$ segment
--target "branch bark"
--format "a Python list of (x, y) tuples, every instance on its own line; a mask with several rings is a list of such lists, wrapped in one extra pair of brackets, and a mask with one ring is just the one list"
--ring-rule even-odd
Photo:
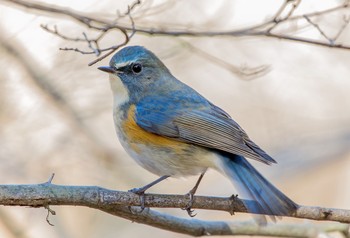
[[(49, 209), (49, 206), (56, 205), (64, 205), (83, 206), (100, 210), (110, 214), (124, 218), (132, 221), (149, 225), (163, 229), (195, 236), (210, 235), (259, 235), (274, 236), (297, 237), (310, 237), (322, 232), (339, 231), (347, 236), (349, 229), (349, 224), (334, 223), (328, 224), (286, 224), (278, 223), (265, 226), (260, 226), (252, 222), (222, 221), (206, 221), (202, 220), (181, 218), (170, 215), (149, 209), (149, 207), (166, 208), (182, 208), (186, 206), (189, 198), (185, 195), (174, 195), (146, 194), (145, 201), (146, 209), (140, 213), (140, 201), (139, 196), (130, 192), (116, 191), (94, 186), (65, 186), (52, 184), (50, 181), (46, 183), (29, 185), (0, 185), (0, 204), (7, 206), (19, 206), (42, 207)], [(241, 212), (248, 213), (242, 201), (236, 197), (215, 197), (195, 196), (192, 208), (225, 211), (232, 214), (235, 212)], [(350, 210), (303, 206), (300, 207), (295, 214), (290, 214), (290, 217), (303, 218), (315, 220), (332, 221), (336, 221), (344, 223), (350, 223)]]

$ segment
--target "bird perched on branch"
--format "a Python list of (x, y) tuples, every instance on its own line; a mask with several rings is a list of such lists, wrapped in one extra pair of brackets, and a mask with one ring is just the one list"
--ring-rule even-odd
[(193, 196), (204, 174), (208, 168), (212, 168), (227, 176), (237, 188), (239, 195), (255, 201), (256, 202), (244, 204), (251, 213), (266, 214), (272, 217), (292, 214), (296, 210), (297, 205), (268, 181), (250, 164), (246, 158), (253, 159), (268, 165), (277, 162), (251, 140), (243, 129), (223, 110), (213, 104), (193, 89), (175, 78), (157, 56), (142, 46), (130, 46), (122, 49), (113, 56), (108, 66), (98, 67), (109, 74), (111, 87), (113, 92), (114, 104), (113, 116), (117, 134), (123, 147), (134, 160), (145, 169), (161, 177), (142, 188), (131, 189), (143, 198), (144, 193), (148, 188), (169, 177), (178, 177), (196, 175), (200, 176), (194, 188), (189, 192), (190, 198), (189, 204), (186, 208), (190, 215)]

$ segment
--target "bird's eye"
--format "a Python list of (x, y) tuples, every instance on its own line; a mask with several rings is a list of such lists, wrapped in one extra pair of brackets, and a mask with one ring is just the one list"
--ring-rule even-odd
[(139, 74), (142, 70), (142, 65), (138, 63), (136, 63), (132, 65), (132, 71), (137, 74), (138, 72)]

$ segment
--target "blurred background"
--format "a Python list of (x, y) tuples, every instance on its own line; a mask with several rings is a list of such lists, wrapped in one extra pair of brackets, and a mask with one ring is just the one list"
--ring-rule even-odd
[[(128, 45), (143, 45), (159, 56), (177, 78), (190, 85), (214, 103), (224, 109), (244, 128), (251, 138), (278, 161), (278, 165), (268, 166), (252, 162), (265, 176), (298, 204), (350, 209), (350, 66), (350, 50), (341, 50), (262, 37), (165, 37), (136, 34)], [(107, 75), (96, 68), (102, 65), (108, 65), (108, 58), (89, 68), (88, 63), (96, 58), (92, 55), (84, 55), (71, 51), (60, 51), (59, 47), (76, 47), (87, 50), (85, 43), (65, 41), (41, 29), (39, 24), (56, 25), (61, 32), (71, 37), (82, 36), (82, 32), (95, 34), (67, 17), (60, 17), (23, 8), (0, 1), (0, 184), (32, 184), (47, 181), (51, 174), (56, 173), (53, 183), (67, 185), (95, 185), (118, 190), (126, 190), (144, 185), (157, 177), (142, 169), (123, 151), (115, 134), (112, 116), (112, 98)], [(0, 237), (78, 237), (173, 237), (188, 237), (182, 235), (135, 223), (88, 208), (61, 206), (52, 208), (58, 215), (49, 217), (53, 227), (48, 225), (45, 219), (48, 212), (43, 208), (0, 207)], [(258, 24), (274, 15), (280, 5), (273, 1), (185, 1), (145, 0), (133, 14), (136, 25), (174, 29), (186, 27), (193, 30), (226, 30)], [(87, 0), (83, 1), (49, 0), (43, 2), (106, 18), (115, 16), (117, 10), (124, 12), (132, 1), (107, 1)], [(229, 196), (236, 192), (228, 180), (214, 171), (209, 171), (200, 185), (198, 195)], [(175, 179), (171, 178), (150, 189), (150, 192), (186, 194), (198, 178)], [(262, 75), (246, 78), (204, 56), (202, 51), (240, 69), (264, 66), (270, 67)], [(336, 12), (316, 20), (324, 31), (334, 36), (342, 24), (345, 12)], [(231, 217), (228, 213), (197, 210), (196, 218), (208, 220), (244, 220), (252, 217), (240, 214)], [(297, 14), (316, 11), (339, 4), (340, 1), (308, 1), (302, 3), (298, 9)], [(318, 31), (310, 26), (298, 30), (296, 34), (318, 40), (323, 38)], [(101, 43), (108, 47), (122, 41), (122, 35), (116, 31), (106, 37)], [(338, 41), (350, 45), (350, 29), (345, 29)], [(162, 209), (171, 214), (187, 218), (187, 213), (178, 209)], [(311, 223), (312, 221), (282, 219), (286, 221)], [(296, 22), (291, 30), (301, 27)]]

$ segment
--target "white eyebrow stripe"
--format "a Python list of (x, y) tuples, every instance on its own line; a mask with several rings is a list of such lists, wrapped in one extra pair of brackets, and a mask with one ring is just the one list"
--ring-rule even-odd
[(124, 67), (133, 63), (135, 61), (126, 61), (128, 62), (124, 62), (119, 64), (115, 64), (114, 66), (116, 69)]

